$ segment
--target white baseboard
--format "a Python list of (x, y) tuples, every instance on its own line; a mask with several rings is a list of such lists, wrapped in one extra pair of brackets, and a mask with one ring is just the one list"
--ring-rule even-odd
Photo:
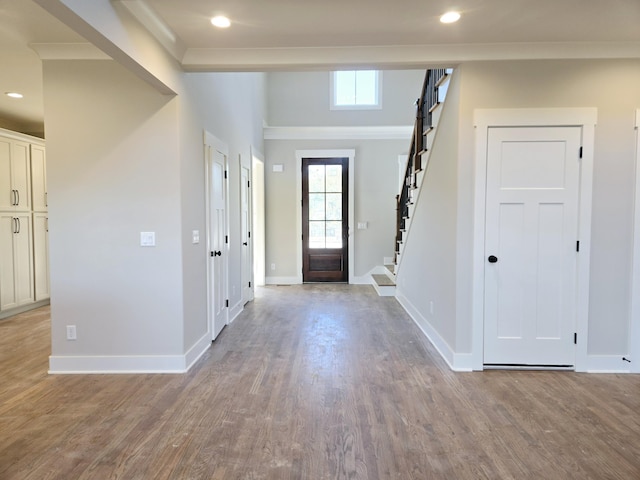
[(229, 324), (231, 324), (238, 316), (243, 310), (244, 309), (244, 305), (242, 300), (240, 300), (237, 304), (230, 308), (229, 313)]
[(631, 373), (631, 364), (622, 359), (623, 355), (587, 355), (587, 364), (584, 370), (589, 373)]
[(414, 305), (400, 292), (396, 291), (396, 299), (409, 315), (453, 371), (460, 372), (469, 372), (473, 370), (472, 353), (456, 353), (425, 318), (422, 315)]
[(151, 355), (129, 356), (49, 356), (49, 374), (132, 374), (165, 373), (177, 374), (187, 372), (211, 345), (211, 336), (209, 331), (203, 336), (183, 355)]
[(265, 285), (287, 285), (302, 284), (302, 279), (298, 277), (278, 277), (267, 276), (265, 279)]

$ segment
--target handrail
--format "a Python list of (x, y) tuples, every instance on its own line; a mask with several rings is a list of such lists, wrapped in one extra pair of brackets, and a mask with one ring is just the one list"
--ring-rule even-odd
[(417, 173), (423, 169), (421, 158), (426, 149), (425, 136), (433, 127), (433, 111), (439, 103), (438, 87), (447, 75), (447, 69), (427, 69), (420, 96), (416, 103), (416, 119), (413, 131), (410, 150), (407, 160), (404, 178), (401, 189), (400, 194), (396, 196), (397, 207), (396, 224), (396, 243), (395, 248), (396, 260), (402, 241), (402, 236), (408, 217), (409, 206), (411, 202), (411, 190), (417, 187)]

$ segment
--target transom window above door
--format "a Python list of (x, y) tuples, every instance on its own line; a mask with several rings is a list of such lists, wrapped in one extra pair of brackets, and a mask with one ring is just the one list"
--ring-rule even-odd
[(376, 70), (351, 70), (349, 71), (334, 71), (331, 75), (331, 110), (381, 109), (381, 72)]

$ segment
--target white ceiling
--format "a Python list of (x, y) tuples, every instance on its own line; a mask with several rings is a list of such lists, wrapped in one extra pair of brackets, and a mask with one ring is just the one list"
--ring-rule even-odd
[[(512, 58), (561, 58), (640, 57), (640, 0), (218, 0), (117, 0), (133, 12), (157, 35), (176, 35), (179, 47), (173, 52), (188, 70), (211, 70), (292, 69), (338, 65), (412, 66), (467, 59)], [(28, 45), (34, 43), (79, 43), (83, 39), (30, 0), (0, 0), (0, 119), (9, 119), (29, 124), (42, 122), (42, 85), (40, 60)], [(233, 21), (231, 28), (224, 30), (213, 29), (208, 20), (215, 14), (226, 14)], [(443, 25), (438, 20), (440, 15), (451, 8), (462, 12), (462, 19), (454, 25)], [(16, 90), (26, 94), (23, 100), (11, 100), (2, 93)]]

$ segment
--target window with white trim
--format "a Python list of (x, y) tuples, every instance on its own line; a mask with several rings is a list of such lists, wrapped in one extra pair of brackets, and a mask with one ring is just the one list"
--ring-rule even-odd
[(342, 109), (350, 110), (353, 109), (381, 109), (381, 72), (376, 70), (352, 70), (350, 71), (333, 71), (331, 77), (331, 109), (337, 110)]

